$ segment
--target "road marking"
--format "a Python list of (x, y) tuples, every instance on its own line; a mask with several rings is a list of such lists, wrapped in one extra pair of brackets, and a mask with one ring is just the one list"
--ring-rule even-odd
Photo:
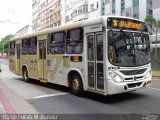
[(151, 87), (147, 87), (151, 89), (160, 91), (160, 89)]
[(57, 93), (55, 94), (51, 94), (47, 95), (37, 96), (31, 99), (33, 99), (43, 98), (56, 96), (66, 95), (70, 93)]

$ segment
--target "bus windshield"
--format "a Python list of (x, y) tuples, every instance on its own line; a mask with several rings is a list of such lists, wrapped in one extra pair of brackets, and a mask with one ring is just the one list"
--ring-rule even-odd
[(118, 66), (128, 67), (132, 67), (141, 66), (149, 63), (150, 61), (150, 47), (149, 36), (148, 34), (133, 32), (125, 32), (121, 30), (122, 31), (109, 31), (108, 34), (108, 41), (109, 55), (108, 57), (111, 64)]

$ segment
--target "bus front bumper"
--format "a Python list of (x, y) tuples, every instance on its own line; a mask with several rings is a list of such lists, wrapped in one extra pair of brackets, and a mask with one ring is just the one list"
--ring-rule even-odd
[(107, 89), (107, 94), (109, 95), (113, 95), (115, 94), (128, 92), (137, 90), (138, 89), (145, 87), (149, 87), (151, 84), (151, 79), (153, 78), (149, 77), (151, 78), (148, 78), (144, 80), (135, 81), (131, 82), (127, 82), (117, 83), (112, 80), (108, 80)]

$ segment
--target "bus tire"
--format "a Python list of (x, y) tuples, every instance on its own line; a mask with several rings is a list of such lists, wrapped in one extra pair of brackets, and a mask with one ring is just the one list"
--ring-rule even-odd
[(73, 94), (77, 96), (82, 96), (84, 92), (83, 85), (81, 77), (77, 74), (73, 74), (71, 82), (71, 86), (72, 94)]
[(30, 82), (30, 79), (28, 77), (28, 71), (26, 67), (24, 67), (23, 70), (23, 80), (28, 83)]

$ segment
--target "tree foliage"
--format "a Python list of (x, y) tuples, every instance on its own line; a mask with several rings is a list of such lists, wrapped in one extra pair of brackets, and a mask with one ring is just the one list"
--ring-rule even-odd
[(157, 34), (158, 31), (160, 27), (160, 20), (156, 19), (155, 18), (151, 16), (148, 16), (145, 18), (145, 22), (151, 27), (151, 32)]
[[(0, 46), (0, 51), (2, 52), (8, 53), (8, 47), (9, 41), (12, 40), (10, 39), (14, 37), (14, 36), (10, 34), (11, 35), (8, 35), (1, 39)], [(3, 51), (3, 50), (4, 50), (5, 51)]]

